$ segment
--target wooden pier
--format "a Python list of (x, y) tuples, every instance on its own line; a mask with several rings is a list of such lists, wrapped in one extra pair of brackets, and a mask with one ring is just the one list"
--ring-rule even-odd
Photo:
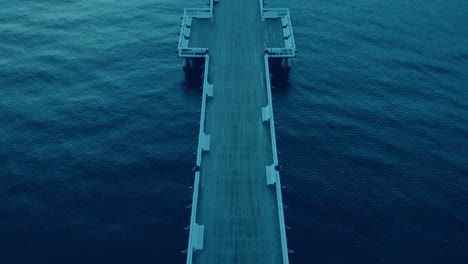
[(284, 219), (272, 102), (269, 60), (281, 60), (279, 64), (287, 72), (290, 66), (289, 59), (295, 56), (296, 51), (290, 16), (288, 9), (265, 9), (262, 0), (211, 0), (208, 8), (185, 9), (181, 27), (178, 50), (178, 56), (186, 59), (185, 68), (187, 72), (196, 71), (202, 66), (203, 93), (194, 186), (189, 238), (186, 263), (289, 263)]

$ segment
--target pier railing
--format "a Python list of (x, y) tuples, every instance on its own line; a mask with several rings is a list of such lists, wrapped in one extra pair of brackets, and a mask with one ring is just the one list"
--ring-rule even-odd
[[(278, 170), (278, 158), (276, 142), (275, 124), (274, 122), (273, 109), (271, 88), (271, 84), (269, 67), (268, 54), (265, 54), (264, 58), (265, 70), (265, 77), (267, 93), (268, 105), (262, 111), (266, 111), (269, 113), (263, 113), (268, 117), (270, 128), (270, 132), (272, 147), (273, 164), (267, 167), (267, 178), (268, 174), (272, 174), (271, 184), (275, 183), (276, 187), (277, 203), (280, 231), (281, 242), (282, 250), (283, 264), (289, 264), (289, 260), (287, 242), (286, 236), (283, 206), (281, 190), (280, 176)], [(269, 173), (270, 170), (273, 173)]]
[(289, 57), (294, 57), (295, 55), (295, 50), (284, 48), (268, 48), (267, 47), (266, 52), (270, 57), (276, 57), (280, 58)]
[(213, 0), (210, 0), (209, 8), (184, 8), (184, 14), (182, 20), (179, 38), (178, 49), (178, 57), (204, 57), (207, 52), (207, 48), (189, 48), (189, 42), (190, 36), (192, 23), (193, 19), (213, 19)]
[(294, 38), (292, 23), (290, 14), (289, 9), (285, 8), (264, 8), (264, 0), (259, 0), (260, 4), (261, 14), (262, 20), (269, 19), (281, 19), (282, 30), (283, 34), (284, 44), (284, 48), (271, 48), (267, 49), (270, 57), (278, 57), (276, 58), (283, 57), (281, 58), (288, 57), (295, 57), (296, 50), (296, 46)]
[(202, 163), (202, 155), (203, 151), (210, 151), (210, 136), (206, 134), (204, 130), (205, 126), (206, 106), (207, 97), (211, 97), (213, 94), (213, 85), (208, 82), (208, 77), (210, 57), (206, 53), (205, 58), (202, 104), (201, 108), (200, 125), (198, 139), (197, 156), (196, 160), (194, 185), (193, 186), (193, 193), (191, 209), (189, 240), (187, 252), (187, 264), (191, 264), (192, 262), (194, 250), (199, 250), (203, 249), (204, 226), (196, 223), (200, 180), (200, 171)]

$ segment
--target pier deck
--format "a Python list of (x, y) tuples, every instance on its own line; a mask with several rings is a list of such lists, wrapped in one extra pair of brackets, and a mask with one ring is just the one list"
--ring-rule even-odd
[[(188, 42), (185, 48), (195, 50), (191, 56), (182, 56), (179, 42), (179, 57), (199, 57), (196, 51), (205, 57), (204, 92), (195, 184), (187, 263), (288, 263), (284, 221), (279, 181), (279, 173), (275, 170), (269, 174), (267, 170), (277, 164), (276, 143), (275, 139), (268, 66), (268, 60), (265, 56), (267, 47), (285, 48), (284, 36), (281, 18), (264, 20), (261, 16), (262, 12), (261, 4), (255, 0), (223, 0), (212, 7), (214, 11), (210, 19), (202, 18), (184, 18), (181, 34), (188, 28), (190, 36), (182, 36)], [(268, 181), (268, 173), (272, 180)]]

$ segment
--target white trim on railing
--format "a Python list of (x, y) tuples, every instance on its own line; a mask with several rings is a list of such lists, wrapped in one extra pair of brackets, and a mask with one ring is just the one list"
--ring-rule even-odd
[[(206, 105), (206, 101), (209, 94), (206, 90), (211, 88), (208, 82), (209, 63), (210, 59), (209, 55), (207, 54), (203, 57), (205, 57), (205, 65), (203, 87), (203, 92), (201, 109), (200, 120), (200, 124), (198, 140), (197, 154), (196, 165), (199, 170), (202, 162), (202, 153), (204, 150), (203, 146), (205, 144), (204, 140), (205, 134), (204, 129), (205, 125)], [(193, 192), (192, 205), (190, 225), (189, 240), (187, 255), (187, 264), (191, 264), (192, 262), (194, 246), (193, 244), (194, 242), (195, 231), (193, 227), (197, 224), (196, 221), (197, 210), (200, 180), (200, 171), (196, 171)]]
[(194, 250), (192, 241), (194, 236), (194, 231), (193, 227), (196, 223), (196, 217), (198, 200), (199, 184), (200, 177), (200, 173), (199, 171), (195, 173), (195, 176), (193, 192), (192, 205), (190, 226), (189, 237), (189, 243), (187, 253), (187, 264), (191, 264), (192, 262), (193, 248)]
[[(266, 53), (264, 57), (265, 68), (265, 72), (267, 95), (270, 114), (269, 119), (270, 129), (270, 133), (272, 145), (273, 161), (273, 166), (278, 166), (278, 159), (276, 142), (275, 129), (272, 100), (270, 75), (268, 57), (269, 57)], [(277, 202), (279, 221), (280, 231), (282, 250), (283, 264), (289, 264), (289, 260), (286, 235), (283, 206), (282, 199), (280, 178), (278, 171), (278, 176), (276, 180), (276, 188)]]
[(287, 11), (288, 9), (287, 13), (288, 25), (290, 33), (291, 43), (292, 44), (291, 49), (293, 50), (294, 56), (296, 51), (296, 46), (294, 37), (292, 23), (289, 10), (288, 8)]

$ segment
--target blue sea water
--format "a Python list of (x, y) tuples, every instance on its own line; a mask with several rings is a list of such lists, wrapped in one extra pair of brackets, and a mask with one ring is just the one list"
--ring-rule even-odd
[[(193, 177), (201, 91), (185, 79), (181, 60), (174, 54), (183, 7), (202, 6), (206, 1), (137, 0), (131, 1), (103, 0), (34, 0), (4, 1), (0, 2), (0, 263), (184, 263), (185, 255), (179, 252), (187, 247), (189, 216)], [(291, 263), (468, 263), (468, 2), (461, 0), (347, 0), (288, 1), (272, 0), (267, 4), (291, 8), (299, 52), (287, 82), (274, 90), (274, 102), (282, 175), (286, 222), (291, 228), (287, 233)]]

